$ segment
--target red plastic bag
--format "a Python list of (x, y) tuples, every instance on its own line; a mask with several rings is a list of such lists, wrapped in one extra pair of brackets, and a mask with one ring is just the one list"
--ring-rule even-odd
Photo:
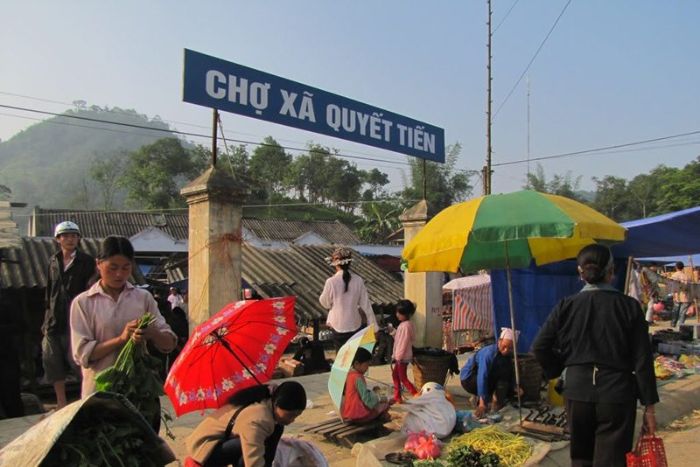
[(199, 463), (189, 456), (185, 458), (184, 467), (202, 467), (202, 464)]
[(627, 467), (667, 467), (667, 463), (665, 451), (662, 439), (655, 436), (642, 433), (637, 443), (635, 450), (626, 454), (626, 463)]

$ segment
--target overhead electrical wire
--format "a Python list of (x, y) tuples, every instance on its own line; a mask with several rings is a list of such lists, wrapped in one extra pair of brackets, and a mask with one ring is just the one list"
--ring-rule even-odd
[(509, 92), (506, 97), (498, 107), (494, 113), (493, 117), (494, 119), (511, 96), (524, 77), (552, 33), (563, 15), (573, 0), (569, 0), (566, 4), (555, 21), (528, 64), (518, 79)]
[[(495, 166), (501, 166), (525, 163), (529, 160), (530, 161), (547, 160), (568, 157), (583, 155), (588, 155), (596, 153), (601, 153), (609, 150), (635, 146), (657, 142), (677, 138), (700, 134), (700, 130), (673, 135), (671, 135), (632, 142), (595, 148), (584, 150), (544, 156), (535, 157), (531, 157), (528, 159), (523, 159), (492, 164)], [(698, 144), (694, 142), (687, 143), (685, 144)]]
[[(132, 128), (180, 135), (200, 138), (211, 139), (211, 135), (181, 131), (172, 129), (156, 128), (142, 125), (126, 123), (68, 114), (64, 114), (36, 109), (16, 106), (0, 104), (0, 108), (29, 112), (79, 120), (127, 127)], [(361, 156), (357, 156), (341, 153), (328, 154), (336, 157), (366, 161), (387, 163), (405, 166), (410, 166), (410, 163), (405, 161), (398, 161)], [(255, 146), (274, 146), (267, 143), (228, 138), (229, 141), (242, 144), (247, 144)], [(302, 148), (279, 145), (282, 149), (299, 152), (308, 152), (309, 148)], [(103, 129), (98, 127), (87, 127), (95, 129)]]

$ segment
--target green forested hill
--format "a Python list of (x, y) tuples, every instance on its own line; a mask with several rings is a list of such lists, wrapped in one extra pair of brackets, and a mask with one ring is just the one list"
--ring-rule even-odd
[[(175, 135), (168, 132), (133, 128), (60, 116), (45, 120), (32, 126), (0, 144), (0, 183), (12, 189), (12, 200), (45, 207), (90, 209), (97, 208), (90, 202), (94, 198), (87, 173), (92, 160), (122, 151), (131, 151), (162, 138)], [(151, 119), (132, 110), (108, 109), (94, 107), (67, 111), (64, 115), (69, 115), (169, 130), (168, 126), (158, 118)]]

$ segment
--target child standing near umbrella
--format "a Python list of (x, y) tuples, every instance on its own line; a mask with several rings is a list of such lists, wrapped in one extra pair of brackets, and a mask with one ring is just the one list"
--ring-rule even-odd
[(341, 408), (341, 415), (343, 420), (358, 423), (365, 423), (380, 417), (386, 417), (387, 410), (391, 404), (386, 397), (377, 395), (375, 391), (371, 390), (367, 387), (366, 381), (364, 375), (368, 370), (372, 356), (370, 352), (360, 346), (356, 352), (353, 362), (345, 383), (343, 400)]
[(402, 403), (401, 390), (401, 384), (414, 396), (419, 392), (409, 380), (407, 374), (407, 368), (413, 357), (412, 351), (415, 334), (415, 329), (410, 319), (415, 311), (415, 306), (410, 300), (402, 299), (397, 303), (396, 310), (396, 317), (400, 323), (397, 328), (392, 334), (394, 337), (394, 342), (392, 358), (392, 376), (394, 387), (394, 392), (393, 401), (396, 403)]

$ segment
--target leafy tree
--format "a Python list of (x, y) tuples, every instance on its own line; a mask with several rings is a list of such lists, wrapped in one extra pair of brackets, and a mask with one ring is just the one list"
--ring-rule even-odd
[(130, 153), (128, 164), (121, 181), (127, 190), (127, 199), (130, 204), (147, 209), (163, 209), (175, 207), (184, 207), (185, 203), (179, 193), (179, 189), (188, 180), (197, 175), (196, 169), (197, 165), (191, 153), (184, 148), (179, 140), (175, 138), (164, 138)]
[(91, 178), (102, 198), (102, 208), (105, 210), (111, 210), (115, 208), (115, 197), (121, 186), (121, 182), (128, 159), (128, 151), (121, 150), (106, 154), (97, 154), (91, 163), (88, 171)]
[(650, 174), (640, 174), (633, 178), (627, 185), (627, 190), (630, 196), (631, 200), (629, 208), (630, 212), (632, 218), (646, 218), (652, 212), (656, 210), (659, 202), (660, 178)]
[(356, 221), (357, 233), (361, 240), (368, 243), (384, 243), (385, 239), (392, 233), (399, 229), (401, 226), (398, 216), (402, 212), (402, 207), (399, 203), (382, 201), (378, 202), (374, 202), (363, 205), (363, 211), (364, 217)]
[(580, 185), (581, 175), (574, 179), (570, 170), (564, 175), (555, 174), (550, 181), (547, 181), (545, 173), (541, 164), (537, 164), (535, 173), (531, 172), (527, 174), (524, 188), (534, 190), (540, 192), (553, 194), (566, 197), (572, 199), (583, 201), (581, 197), (577, 194)]
[(654, 174), (659, 178), (660, 188), (659, 186), (660, 195), (658, 209), (661, 213), (670, 212), (689, 208), (697, 205), (700, 198), (700, 155), (697, 159), (691, 162), (681, 169), (663, 168)]
[(380, 194), (380, 190), (389, 183), (389, 179), (387, 174), (380, 171), (376, 167), (367, 172), (363, 181), (370, 186), (369, 190), (372, 195), (372, 199), (377, 199)]
[(596, 209), (607, 216), (617, 221), (629, 220), (631, 218), (629, 214), (629, 198), (627, 192), (627, 184), (625, 179), (618, 177), (608, 175), (602, 178), (593, 177), (596, 187), (596, 196), (593, 204)]
[(252, 178), (257, 180), (264, 189), (268, 202), (272, 199), (273, 194), (281, 192), (290, 165), (292, 161), (292, 156), (286, 153), (284, 150), (272, 137), (268, 136), (263, 140), (263, 144), (259, 146), (254, 150), (249, 164), (250, 174)]
[[(458, 157), (461, 151), (461, 146), (458, 142), (447, 147), (446, 162), (442, 164), (428, 161), (424, 164), (426, 168), (426, 197), (431, 209), (436, 212), (457, 202), (465, 200), (472, 194), (473, 188), (469, 180), (476, 172), (464, 170), (457, 170), (456, 165)], [(411, 157), (409, 161), (411, 174), (410, 179), (410, 185), (403, 190), (402, 197), (406, 200), (423, 199), (423, 160)]]

